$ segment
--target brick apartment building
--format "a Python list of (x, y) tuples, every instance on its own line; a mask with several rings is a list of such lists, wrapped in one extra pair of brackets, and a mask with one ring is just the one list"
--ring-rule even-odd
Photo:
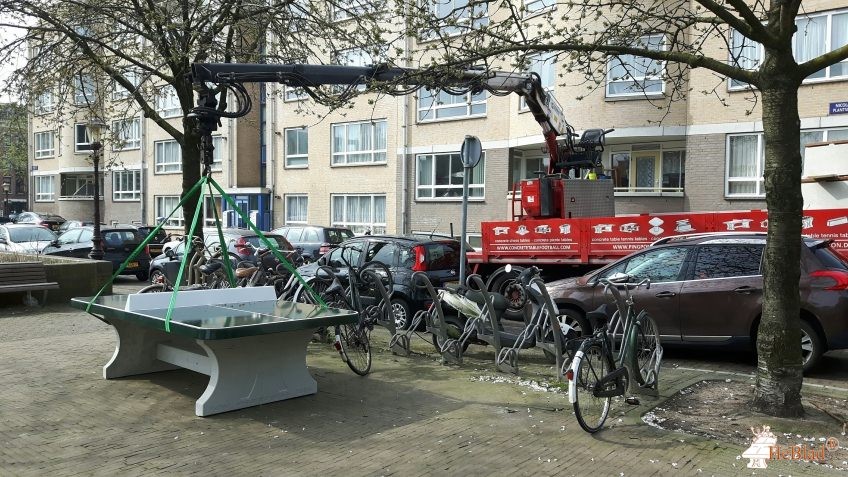
[[(296, 90), (268, 83), (257, 95), (261, 98), (252, 117), (226, 121), (216, 144), (220, 169), (216, 176), (266, 230), (285, 224), (345, 225), (360, 233), (448, 232), (452, 223), (458, 231), (462, 182), (458, 151), (466, 133), (480, 137), (486, 156), (471, 176), (470, 232), (478, 232), (480, 221), (508, 218), (513, 182), (532, 176), (546, 161), (539, 127), (517, 96), (490, 97), (479, 95), (452, 96), (421, 91), (404, 97), (359, 97), (353, 107), (321, 118), (300, 112), (301, 102), (310, 100)], [(588, 128), (614, 128), (603, 156), (604, 168), (615, 182), (616, 212), (679, 211), (757, 209), (765, 207), (762, 175), (764, 158), (760, 106), (747, 100), (752, 94), (743, 86), (702, 69), (687, 72), (689, 95), (685, 100), (669, 102), (668, 85), (649, 75), (633, 80), (616, 80), (616, 61), (634, 61), (625, 56), (609, 62), (607, 81), (589, 94), (578, 80), (562, 73), (565, 67), (540, 54), (532, 66), (565, 109), (566, 116), (578, 131)], [(107, 173), (104, 216), (112, 220), (153, 222), (175, 204), (180, 191), (178, 154), (160, 129), (139, 116), (122, 149), (113, 151), (113, 163), (123, 165)], [(73, 218), (86, 214), (91, 201), (64, 184), (91, 180), (84, 140), (79, 137), (79, 124), (52, 124), (33, 114), (31, 120), (34, 209), (55, 212)], [(848, 62), (842, 62), (807, 79), (799, 96), (803, 143), (848, 139), (848, 114), (830, 114), (829, 103), (848, 100)], [(805, 1), (808, 16), (800, 17), (795, 49), (800, 57), (817, 55), (848, 42), (848, 8), (832, 0)], [(727, 40), (733, 49), (743, 49), (753, 65), (763, 56), (760, 48), (740, 43), (741, 37), (731, 34)], [(706, 46), (713, 57), (730, 56), (725, 42), (717, 38)], [(344, 55), (346, 64), (368, 64), (365, 53), (350, 51)], [(227, 210), (223, 211), (231, 225), (243, 225)], [(650, 94), (632, 93), (634, 80)], [(662, 36), (644, 39), (662, 49)], [(156, 104), (167, 110), (166, 95)]]

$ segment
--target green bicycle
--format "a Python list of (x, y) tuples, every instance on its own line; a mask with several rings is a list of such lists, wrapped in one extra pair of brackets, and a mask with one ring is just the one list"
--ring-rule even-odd
[[(656, 323), (644, 310), (636, 314), (631, 290), (644, 285), (650, 288), (650, 281), (645, 279), (636, 283), (630, 283), (631, 277), (625, 274), (616, 274), (599, 282), (613, 295), (617, 309), (609, 320), (602, 323), (598, 320), (607, 317), (606, 313), (596, 311), (587, 314), (594, 330), (593, 335), (582, 343), (573, 360), (571, 368), (566, 374), (569, 384), (569, 397), (579, 424), (586, 432), (593, 433), (601, 429), (609, 413), (612, 398), (626, 395), (631, 379), (641, 388), (656, 388), (663, 352)], [(630, 404), (638, 404), (637, 398), (629, 397), (625, 401)]]

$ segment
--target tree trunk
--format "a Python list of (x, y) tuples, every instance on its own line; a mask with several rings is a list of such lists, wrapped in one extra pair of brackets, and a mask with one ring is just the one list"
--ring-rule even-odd
[[(181, 149), (182, 155), (182, 189), (184, 195), (200, 180), (201, 174), (201, 169), (200, 138), (196, 130), (195, 120), (184, 118), (183, 120), (184, 142)], [(188, 235), (193, 217), (198, 204), (199, 190), (184, 203), (183, 209), (185, 224), (184, 226), (185, 234)], [(195, 231), (195, 235), (202, 237), (203, 216), (200, 216), (200, 223)]]
[(763, 105), (763, 123), (765, 147), (765, 187), (768, 212), (768, 232), (764, 258), (763, 310), (757, 337), (758, 364), (754, 405), (757, 410), (773, 416), (789, 417), (802, 416), (804, 411), (801, 402), (801, 390), (802, 380), (799, 289), (801, 244), (800, 239), (803, 201), (801, 191), (800, 123), (798, 111), (798, 90), (800, 82), (780, 72), (780, 66), (769, 72), (764, 71), (763, 76), (767, 78), (761, 88)]

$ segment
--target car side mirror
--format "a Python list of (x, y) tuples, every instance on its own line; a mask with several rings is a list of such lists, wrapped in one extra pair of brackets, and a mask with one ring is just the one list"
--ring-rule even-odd
[(324, 266), (322, 265), (326, 265), (326, 258), (323, 256), (317, 260), (317, 262), (318, 264)]
[(174, 249), (167, 249), (165, 252), (165, 254), (168, 258), (172, 260), (176, 259), (176, 253), (172, 250)]
[(50, 246), (57, 247), (61, 246), (58, 239), (54, 239), (56, 240), (51, 241)]
[(629, 274), (623, 273), (616, 273), (606, 278), (609, 282), (617, 284), (624, 283), (628, 283), (631, 278)]
[(0, 244), (6, 244), (7, 242), (6, 238), (0, 237)]

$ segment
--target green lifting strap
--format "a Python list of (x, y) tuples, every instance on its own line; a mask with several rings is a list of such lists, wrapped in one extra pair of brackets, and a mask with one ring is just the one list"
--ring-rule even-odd
[(156, 234), (171, 217), (176, 213), (196, 190), (202, 186), (203, 180), (197, 182), (180, 201), (167, 217), (158, 224), (119, 267), (117, 271), (113, 273), (110, 279), (97, 293), (88, 303), (86, 308), (86, 312), (90, 312), (90, 308), (95, 300), (102, 295), (107, 286), (114, 283), (114, 281), (125, 269), (129, 262), (133, 261), (149, 243)]
[(319, 294), (315, 292), (312, 288), (302, 277), (293, 266), (279, 251), (276, 245), (269, 241), (261, 231), (253, 224), (245, 213), (237, 206), (233, 200), (220, 186), (215, 180), (210, 177), (208, 181), (217, 190), (232, 209), (236, 211), (242, 219), (259, 238), (264, 245), (271, 250), (274, 255), (284, 266), (306, 289), (320, 306), (324, 307), (328, 307)]
[[(219, 241), (219, 245), (221, 248), (222, 259), (230, 287), (235, 287), (236, 285), (235, 277), (232, 269), (232, 265), (229, 259), (229, 249), (227, 244), (226, 244), (222, 229), (221, 222), (218, 213), (217, 208), (212, 206)], [(210, 178), (206, 183), (209, 193), (209, 197), (214, 198), (211, 183), (212, 179)]]
[(170, 323), (177, 296), (185, 269), (193, 250), (193, 244), (194, 234), (200, 217), (200, 213), (205, 195), (205, 191), (202, 186), (212, 179), (208, 176), (203, 176), (198, 183), (200, 186), (198, 203), (195, 209), (188, 235), (184, 240), (185, 246), (185, 251), (181, 260), (179, 269), (173, 291), (171, 295), (165, 319), (165, 331), (170, 333)]

